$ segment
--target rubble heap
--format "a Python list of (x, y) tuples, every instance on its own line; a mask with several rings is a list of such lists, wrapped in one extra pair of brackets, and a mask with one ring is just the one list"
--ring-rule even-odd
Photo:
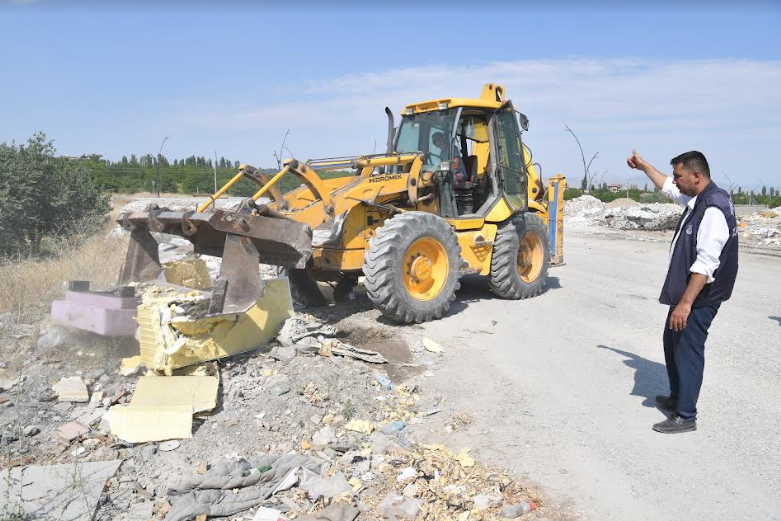
[[(155, 376), (134, 357), (110, 369), (74, 369), (78, 363), (106, 364), (84, 352), (45, 366), (39, 379), (18, 378), (4, 385), (13, 390), (14, 411), (21, 414), (13, 424), (3, 424), (3, 453), (10, 457), (3, 465), (62, 465), (69, 473), (94, 462), (121, 462), (106, 482), (106, 487), (95, 507), (95, 520), (192, 519), (198, 515), (224, 515), (228, 519), (348, 520), (414, 519), (423, 520), (503, 520), (502, 513), (526, 511), (541, 501), (506, 472), (485, 466), (471, 456), (469, 448), (426, 444), (421, 437), (434, 421), (441, 433), (468, 428), (473, 419), (463, 412), (443, 411), (442, 396), (427, 392), (422, 374), (402, 383), (393, 382), (385, 370), (388, 361), (380, 354), (361, 345), (360, 341), (301, 312), (287, 320), (277, 338), (259, 349), (210, 363), (205, 371), (183, 368), (174, 371), (174, 376)], [(127, 442), (113, 433), (113, 410), (143, 405), (165, 391), (166, 381), (178, 382), (195, 378), (220, 385), (218, 391), (208, 390), (208, 401), (196, 397), (189, 409), (192, 437), (150, 442)], [(442, 346), (424, 338), (414, 350), (421, 357), (444, 357)]]
[(632, 206), (627, 204), (613, 205), (603, 203), (593, 196), (583, 195), (565, 203), (565, 217), (568, 223), (589, 226), (603, 226), (623, 230), (638, 230), (661, 231), (674, 229), (682, 212), (682, 207), (676, 204), (652, 203)]
[[(607, 204), (590, 195), (583, 195), (565, 202), (564, 213), (567, 224), (578, 226), (595, 227), (604, 227), (620, 230), (671, 231), (675, 229), (683, 209), (681, 205), (660, 203), (641, 204), (625, 199), (619, 199)], [(781, 208), (775, 208), (738, 217), (738, 229), (741, 245), (749, 248), (772, 249), (781, 246)]]

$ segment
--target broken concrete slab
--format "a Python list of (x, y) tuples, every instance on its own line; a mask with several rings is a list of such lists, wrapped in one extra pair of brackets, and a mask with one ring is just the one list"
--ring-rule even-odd
[(10, 506), (18, 507), (25, 513), (25, 518), (38, 519), (56, 519), (62, 521), (84, 521), (93, 519), (98, 506), (98, 502), (107, 480), (113, 477), (122, 461), (119, 460), (110, 461), (68, 464), (49, 466), (29, 466), (5, 470), (1, 473), (5, 479), (0, 479), (0, 505), (4, 501)]
[(173, 439), (192, 438), (192, 423), (193, 407), (188, 405), (166, 406), (140, 406), (115, 406), (110, 411), (109, 418), (112, 434), (127, 442), (134, 443), (140, 443)]
[(89, 432), (89, 428), (81, 423), (75, 421), (65, 424), (58, 428), (58, 435), (59, 439), (67, 443), (71, 443), (75, 439), (79, 438)]
[(175, 369), (248, 351), (267, 343), (274, 337), (284, 321), (293, 315), (292, 300), (287, 278), (266, 280), (264, 292), (257, 300), (257, 304), (244, 314), (213, 317), (207, 317), (206, 312), (210, 296), (208, 292), (174, 287), (149, 287), (143, 297), (143, 304), (138, 307), (138, 319), (140, 330), (141, 355), (148, 369), (169, 374)]
[(58, 395), (58, 401), (63, 402), (71, 402), (84, 403), (89, 402), (89, 392), (85, 383), (80, 377), (64, 377), (54, 386), (54, 390)]
[(0, 377), (0, 392), (8, 391), (16, 386), (21, 381), (21, 377), (15, 373), (14, 374), (2, 375)]
[(97, 408), (95, 409), (91, 409), (82, 413), (76, 418), (76, 422), (86, 426), (90, 427), (98, 423), (101, 419), (107, 412), (104, 408)]
[(336, 435), (334, 430), (330, 426), (326, 425), (314, 434), (312, 438), (312, 444), (316, 446), (326, 446), (337, 441)]
[(52, 408), (55, 412), (56, 413), (60, 414), (64, 414), (71, 410), (73, 408), (73, 404), (69, 402), (62, 402), (56, 404), (52, 406)]

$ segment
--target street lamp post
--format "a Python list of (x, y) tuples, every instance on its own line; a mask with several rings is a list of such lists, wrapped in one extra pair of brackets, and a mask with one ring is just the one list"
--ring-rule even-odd
[(156, 159), (156, 174), (157, 196), (159, 199), (160, 195), (160, 161), (162, 150), (166, 141), (168, 140), (168, 136), (166, 135), (163, 140)]

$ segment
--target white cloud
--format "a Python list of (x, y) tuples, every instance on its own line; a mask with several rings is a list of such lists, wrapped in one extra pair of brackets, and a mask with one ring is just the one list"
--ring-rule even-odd
[(383, 107), (390, 106), (397, 115), (405, 104), (440, 97), (477, 97), (484, 82), (503, 83), (516, 108), (530, 116), (531, 128), (526, 137), (546, 172), (563, 171), (575, 180), (582, 176), (579, 153), (572, 138), (562, 130), (566, 123), (576, 131), (588, 152), (601, 151), (594, 167), (609, 170), (608, 178), (619, 180), (630, 175), (623, 160), (635, 145), (662, 168), (670, 157), (689, 149), (700, 148), (710, 159), (715, 173), (727, 171), (732, 178), (745, 176), (747, 185), (760, 178), (781, 186), (781, 167), (770, 172), (764, 151), (777, 145), (781, 116), (781, 61), (719, 60), (553, 59), (498, 62), (470, 65), (439, 64), (362, 73), (308, 82), (302, 86), (290, 85), (286, 101), (264, 104), (246, 103), (229, 105), (205, 103), (169, 114), (165, 121), (169, 129), (178, 125), (195, 132), (200, 128), (236, 136), (232, 141), (236, 155), (257, 156), (258, 142), (271, 151), (287, 129), (292, 127), (295, 138), (290, 147), (304, 158), (370, 152), (376, 138), (380, 150), (385, 140)]

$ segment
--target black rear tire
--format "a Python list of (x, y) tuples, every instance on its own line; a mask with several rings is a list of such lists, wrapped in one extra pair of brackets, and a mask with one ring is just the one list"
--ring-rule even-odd
[(550, 247), (548, 234), (542, 218), (533, 213), (525, 213), (506, 222), (498, 230), (492, 255), (489, 288), (499, 297), (507, 299), (527, 299), (541, 294), (546, 283), (548, 270), (550, 263)]

